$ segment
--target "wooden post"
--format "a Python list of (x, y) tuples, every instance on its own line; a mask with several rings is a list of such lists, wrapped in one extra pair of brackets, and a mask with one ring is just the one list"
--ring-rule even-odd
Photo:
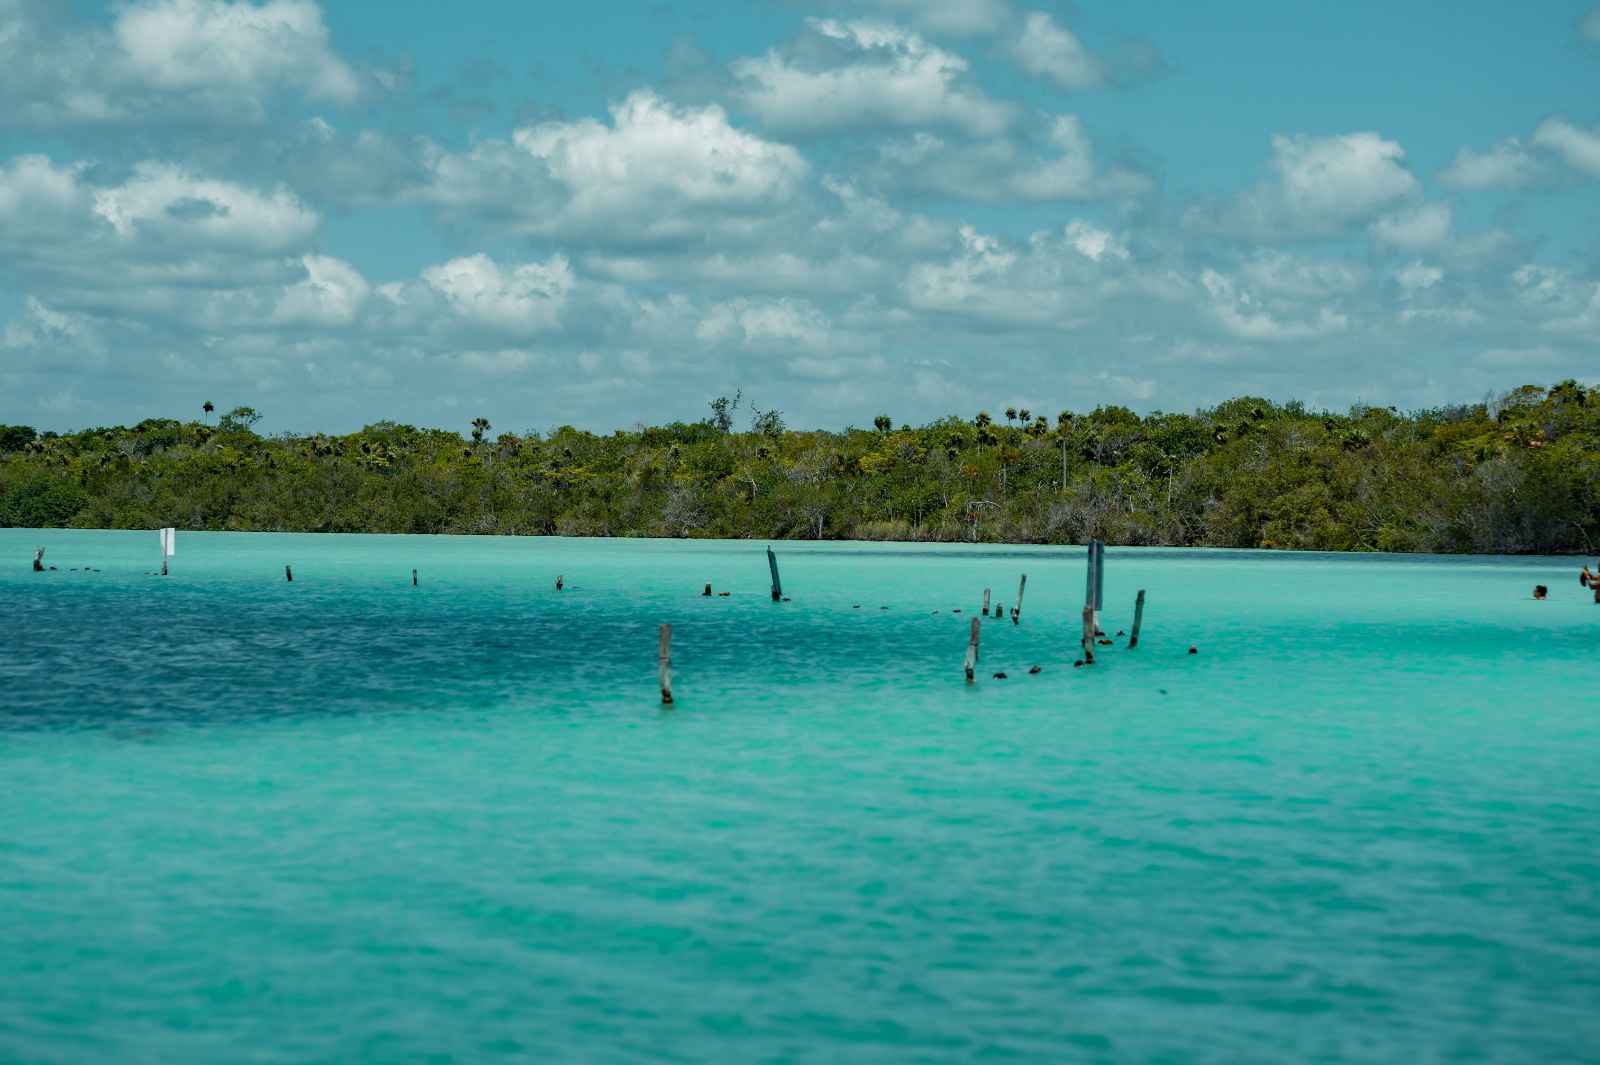
[(1137, 647), (1142, 625), (1142, 618), (1144, 610), (1146, 594), (1144, 589), (1138, 591), (1136, 599), (1135, 616), (1129, 641), (1128, 648), (1132, 649)]
[(988, 616), (990, 612), (991, 593), (991, 589), (984, 588), (981, 612), (981, 616)]
[(670, 623), (661, 623), (660, 628), (659, 653), (659, 681), (663, 706), (673, 704), (671, 665), (671, 645), (672, 631)]
[(1095, 547), (1096, 558), (1095, 567), (1094, 606), (1097, 631), (1099, 627), (1100, 617), (1103, 608), (1103, 581), (1105, 569), (1104, 553), (1105, 545), (1103, 541), (1095, 540)]
[(769, 546), (767, 550), (771, 580), (771, 597), (774, 602), (782, 601), (782, 589), (778, 566), (774, 552)]
[(290, 565), (286, 564), (285, 569), (286, 582), (292, 582), (293, 580), (292, 570)]
[(1095, 541), (1091, 539), (1088, 543), (1086, 550), (1086, 585), (1084, 605), (1092, 610), (1094, 603), (1094, 599), (1096, 558)]
[(36, 549), (31, 569), (35, 572), (42, 572), (45, 568), (42, 561), (46, 548), (40, 547)]
[(555, 583), (555, 587), (558, 592), (562, 591), (564, 587), (564, 575), (558, 575)]
[(418, 585), (418, 572), (416, 568), (413, 568), (412, 573), (412, 583), (414, 587)]
[(702, 595), (704, 597), (711, 597), (713, 594), (712, 583), (706, 583)]
[(1081, 641), (1083, 650), (1083, 660), (1086, 665), (1092, 665), (1094, 661), (1094, 649), (1096, 645), (1096, 627), (1094, 619), (1094, 613), (1092, 605), (1085, 605), (1082, 616), (1083, 628)]
[(975, 681), (975, 671), (979, 657), (979, 649), (981, 622), (979, 618), (974, 617), (971, 621), (969, 641), (966, 653), (964, 667), (966, 682), (970, 684)]
[(1012, 619), (1014, 624), (1020, 624), (1020, 615), (1027, 576), (1023, 574), (1020, 579), (1017, 599), (1016, 604), (1012, 612)]

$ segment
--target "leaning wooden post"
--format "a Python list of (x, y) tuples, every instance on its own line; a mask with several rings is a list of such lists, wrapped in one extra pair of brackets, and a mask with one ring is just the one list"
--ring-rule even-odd
[(290, 565), (286, 564), (285, 567), (285, 572), (286, 582), (292, 582), (293, 580), (292, 570)]
[(672, 631), (670, 623), (661, 623), (660, 628), (659, 651), (659, 680), (662, 702), (665, 706), (673, 704), (671, 664), (671, 643)]
[(1012, 619), (1014, 624), (1020, 624), (1020, 615), (1027, 576), (1023, 574), (1020, 579), (1017, 599), (1016, 604), (1012, 612)]
[(46, 549), (42, 547), (37, 548), (33, 559), (32, 568), (33, 572), (43, 572), (45, 568), (42, 561)]
[(771, 597), (774, 602), (782, 601), (782, 589), (778, 566), (774, 552), (769, 546), (767, 550), (767, 555), (771, 578)]
[(964, 668), (966, 682), (970, 684), (975, 681), (975, 670), (978, 662), (981, 622), (980, 618), (974, 617), (971, 621), (969, 641), (965, 657)]
[(1129, 650), (1137, 647), (1142, 625), (1142, 618), (1144, 610), (1146, 593), (1142, 588), (1137, 594), (1134, 620), (1128, 646)]
[(991, 589), (985, 588), (983, 594), (983, 598), (981, 612), (981, 616), (988, 616), (990, 612), (991, 593)]
[(1086, 604), (1083, 609), (1082, 618), (1083, 629), (1081, 638), (1084, 664), (1091, 666), (1094, 662), (1094, 649), (1096, 645), (1096, 628), (1093, 606)]

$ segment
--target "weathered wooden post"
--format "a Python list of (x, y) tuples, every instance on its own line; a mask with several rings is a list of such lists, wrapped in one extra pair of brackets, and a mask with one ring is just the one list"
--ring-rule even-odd
[(418, 571), (414, 567), (411, 573), (412, 579), (412, 584), (415, 588), (418, 584)]
[(1092, 605), (1085, 605), (1082, 616), (1083, 628), (1081, 641), (1083, 652), (1083, 660), (1086, 665), (1092, 665), (1094, 661), (1094, 650), (1096, 643), (1096, 627)]
[(293, 580), (292, 570), (290, 564), (285, 564), (285, 572), (286, 582), (292, 582)]
[(1093, 605), (1095, 612), (1095, 622), (1098, 633), (1100, 629), (1100, 620), (1103, 609), (1103, 589), (1105, 566), (1104, 552), (1105, 546), (1104, 541), (1096, 540), (1095, 545), (1096, 558), (1094, 572), (1095, 580)]
[(558, 592), (562, 591), (564, 587), (564, 575), (558, 575), (558, 576), (555, 582), (555, 587)]
[(1128, 645), (1129, 649), (1136, 648), (1139, 640), (1146, 595), (1146, 591), (1142, 589), (1138, 591), (1136, 599), (1135, 616)]
[(1017, 599), (1016, 604), (1012, 612), (1012, 619), (1014, 624), (1020, 624), (1020, 615), (1027, 576), (1023, 574), (1020, 579)]
[(701, 597), (711, 597), (713, 594), (712, 583), (706, 583)]
[(778, 566), (774, 552), (769, 546), (767, 551), (771, 580), (771, 597), (773, 602), (779, 602), (782, 598), (782, 589)]
[(32, 566), (33, 572), (43, 572), (45, 568), (42, 561), (46, 549), (42, 547), (37, 548), (33, 559)]
[(969, 641), (964, 662), (964, 670), (967, 683), (973, 683), (975, 679), (975, 670), (979, 657), (979, 650), (981, 619), (974, 617), (971, 621)]
[(981, 616), (988, 616), (990, 612), (991, 593), (991, 589), (984, 588), (981, 612)]
[(660, 627), (659, 648), (659, 680), (662, 702), (665, 706), (673, 704), (671, 664), (671, 645), (672, 629), (670, 623), (662, 623)]

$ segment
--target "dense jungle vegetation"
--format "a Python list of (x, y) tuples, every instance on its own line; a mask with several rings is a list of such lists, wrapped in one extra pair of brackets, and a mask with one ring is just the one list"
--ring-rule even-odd
[(1529, 385), (1489, 402), (1410, 412), (1364, 405), (1339, 414), (1244, 397), (1198, 413), (1138, 415), (1117, 405), (1049, 417), (1014, 408), (910, 428), (881, 415), (873, 427), (835, 432), (788, 430), (777, 411), (739, 412), (739, 397), (716, 399), (706, 420), (596, 434), (572, 428), (491, 436), (487, 420), (473, 422), (469, 436), (382, 421), (346, 436), (258, 436), (256, 412), (247, 406), (196, 421), (158, 419), (61, 435), (0, 425), (0, 526), (361, 532), (868, 539), (1074, 543), (1097, 537), (1118, 544), (1443, 552), (1592, 552), (1600, 541), (1600, 392), (1567, 380), (1548, 389)]

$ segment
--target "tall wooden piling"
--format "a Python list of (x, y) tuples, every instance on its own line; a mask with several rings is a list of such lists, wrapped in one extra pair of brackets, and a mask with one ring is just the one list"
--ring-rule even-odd
[(413, 568), (411, 572), (412, 580), (412, 584), (414, 587), (418, 585), (418, 572), (416, 568)]
[(975, 681), (975, 671), (979, 657), (981, 619), (974, 617), (971, 621), (969, 641), (964, 662), (965, 681), (970, 684)]
[(988, 616), (990, 612), (991, 593), (991, 589), (984, 588), (981, 612), (981, 616)]
[(1016, 604), (1012, 611), (1012, 620), (1014, 624), (1020, 624), (1020, 616), (1027, 577), (1024, 573), (1020, 578)]
[(33, 572), (43, 572), (45, 567), (42, 560), (46, 550), (43, 546), (36, 549), (32, 564), (32, 568)]
[(1137, 592), (1134, 620), (1128, 645), (1129, 649), (1136, 648), (1139, 640), (1146, 597), (1146, 591), (1142, 589)]
[(1094, 570), (1094, 576), (1095, 580), (1093, 598), (1093, 605), (1095, 612), (1095, 621), (1098, 628), (1100, 621), (1100, 616), (1103, 609), (1103, 591), (1105, 567), (1105, 560), (1104, 556), (1105, 546), (1104, 542), (1100, 540), (1095, 540), (1095, 552), (1096, 558)]
[(771, 598), (775, 603), (782, 600), (782, 588), (776, 556), (770, 546), (766, 549), (771, 579)]
[(665, 706), (673, 704), (671, 664), (671, 647), (672, 629), (670, 623), (662, 623), (660, 627), (659, 644), (659, 680), (662, 702)]
[(286, 563), (285, 568), (285, 572), (286, 582), (292, 582), (293, 580), (292, 569), (290, 565)]
[(1084, 605), (1082, 616), (1082, 635), (1081, 640), (1083, 656), (1083, 662), (1087, 665), (1092, 665), (1095, 659), (1096, 633), (1097, 629), (1092, 605)]

